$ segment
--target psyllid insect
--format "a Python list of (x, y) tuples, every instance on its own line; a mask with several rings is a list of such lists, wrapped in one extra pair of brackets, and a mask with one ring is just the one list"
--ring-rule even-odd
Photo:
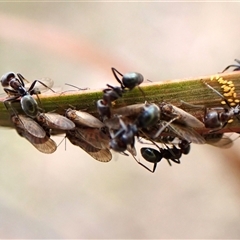
[(75, 130), (70, 130), (66, 132), (66, 136), (73, 145), (78, 146), (82, 149), (92, 157), (96, 160), (100, 161), (101, 162), (108, 162), (112, 159), (112, 155), (109, 149), (103, 149), (97, 148), (90, 144)]
[(102, 122), (98, 119), (92, 115), (86, 112), (78, 110), (68, 108), (66, 112), (66, 117), (68, 118), (76, 124), (82, 126), (84, 126), (94, 128), (102, 128), (105, 126), (103, 122)]
[(40, 124), (49, 129), (69, 130), (70, 130), (76, 127), (75, 126), (74, 122), (73, 122), (67, 118), (59, 114), (55, 113), (41, 113), (39, 112), (36, 117), (36, 119)]
[(20, 136), (25, 138), (27, 140), (38, 150), (43, 153), (50, 154), (56, 151), (57, 147), (56, 143), (50, 138), (48, 134), (43, 130), (41, 126), (37, 124), (34, 120), (28, 117), (21, 115), (12, 115), (11, 119), (17, 132)]
[(46, 134), (45, 130), (36, 122), (33, 119), (23, 115), (15, 115), (15, 114), (11, 116), (11, 119), (14, 124), (14, 126), (16, 126), (19, 128), (24, 129), (24, 131), (28, 133), (34, 137), (39, 138), (45, 138)]

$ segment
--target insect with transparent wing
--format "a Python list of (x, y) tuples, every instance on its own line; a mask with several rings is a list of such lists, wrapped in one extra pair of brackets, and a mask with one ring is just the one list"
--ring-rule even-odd
[[(133, 157), (136, 156), (135, 143), (135, 136), (139, 137), (139, 132), (142, 128), (146, 128), (150, 127), (154, 125), (158, 122), (160, 113), (159, 114), (159, 109), (157, 105), (153, 104), (148, 104), (146, 105), (145, 105), (140, 113), (132, 123), (125, 124), (121, 117), (118, 117), (119, 119), (120, 128), (114, 133), (110, 132), (111, 135), (110, 148), (118, 152), (123, 152), (127, 150), (131, 153)], [(128, 105), (128, 110), (132, 111), (129, 107)], [(135, 104), (131, 107), (135, 108)], [(108, 122), (108, 126), (110, 126), (110, 122)], [(134, 159), (137, 161), (135, 158)]]
[(35, 119), (43, 126), (49, 129), (54, 129), (66, 131), (66, 130), (70, 130), (75, 128), (75, 123), (70, 120), (67, 118), (57, 113), (50, 113), (52, 112), (44, 113), (38, 112), (38, 113)]
[(181, 109), (173, 105), (168, 103), (163, 102), (159, 104), (160, 111), (161, 113), (160, 117), (159, 128), (158, 130), (152, 138), (154, 139), (158, 138), (166, 128), (168, 128), (182, 138), (190, 142), (198, 144), (204, 144), (205, 142), (204, 138), (193, 129), (196, 128), (204, 128), (204, 124), (202, 122), (192, 115)]
[(86, 112), (69, 108), (70, 109), (67, 109), (65, 114), (67, 118), (74, 122), (76, 124), (82, 126), (84, 126), (92, 128), (102, 128), (105, 126), (103, 122), (102, 122), (97, 118), (90, 114)]
[(31, 118), (28, 117), (23, 115), (12, 115), (11, 118), (12, 123), (13, 123), (16, 130), (19, 135), (29, 141), (35, 148), (41, 152), (46, 154), (50, 154), (56, 151), (57, 147), (56, 143), (51, 139), (49, 134), (44, 131), (42, 127)]
[[(91, 139), (91, 144), (88, 142), (90, 142), (88, 134), (86, 129), (85, 128), (84, 137), (78, 132), (77, 127), (76, 129), (67, 131), (66, 134), (66, 136), (71, 143), (76, 146), (78, 146), (82, 149), (92, 157), (96, 160), (102, 162), (108, 162), (112, 159), (112, 155), (109, 149), (105, 148), (98, 148), (94, 146), (93, 139)], [(96, 134), (97, 134), (95, 131), (95, 136), (96, 142), (100, 140), (99, 139)], [(90, 135), (90, 138), (92, 138), (92, 135)]]

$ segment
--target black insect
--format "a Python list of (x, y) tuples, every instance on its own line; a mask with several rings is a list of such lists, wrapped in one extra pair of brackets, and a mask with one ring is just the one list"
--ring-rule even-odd
[[(143, 81), (144, 80), (143, 76), (139, 73), (135, 72), (131, 72), (124, 74), (120, 73), (119, 71), (114, 68), (111, 68), (112, 71), (114, 76), (120, 85), (120, 87), (118, 86), (113, 86), (109, 84), (107, 84), (107, 88), (103, 90), (104, 95), (103, 96), (104, 103), (109, 105), (110, 106), (112, 102), (118, 99), (119, 98), (121, 98), (124, 92), (129, 91), (136, 87), (140, 87), (139, 86)], [(143, 95), (144, 96), (145, 96), (142, 90), (139, 88)], [(121, 79), (120, 79), (118, 75), (120, 75)]]
[(115, 109), (114, 108), (112, 112), (113, 116), (111, 119), (107, 119), (104, 123), (110, 128), (114, 129), (118, 129), (121, 127), (119, 121), (119, 117), (120, 115), (122, 120), (123, 119), (129, 122), (136, 124), (138, 128), (142, 128), (149, 127), (156, 124), (159, 119), (160, 115), (160, 111), (158, 106), (156, 104), (140, 103), (141, 104), (136, 104), (130, 105)]
[(155, 172), (157, 165), (163, 158), (167, 160), (170, 166), (171, 166), (171, 164), (170, 160), (178, 164), (180, 164), (180, 159), (183, 153), (184, 154), (188, 154), (190, 151), (190, 143), (185, 140), (181, 140), (178, 145), (179, 148), (177, 148), (174, 144), (170, 149), (166, 144), (166, 148), (157, 148), (160, 150), (155, 150), (157, 149), (147, 147), (141, 148), (141, 154), (144, 159), (149, 162), (154, 164), (152, 169), (149, 168), (145, 165), (139, 161), (137, 161), (139, 164), (149, 171), (153, 173)]
[(183, 154), (187, 155), (188, 154), (189, 154), (191, 148), (190, 143), (191, 142), (189, 142), (184, 139), (182, 139), (178, 144), (178, 146)]
[(123, 152), (127, 150), (134, 156), (136, 156), (135, 143), (135, 136), (139, 137), (139, 132), (143, 128), (147, 128), (152, 126), (156, 124), (159, 120), (160, 115), (160, 111), (157, 105), (153, 104), (149, 104), (144, 107), (144, 109), (139, 115), (133, 123), (131, 123), (125, 124), (123, 120), (119, 117), (120, 128), (117, 132), (113, 133), (112, 134), (110, 130), (111, 135), (110, 148), (118, 152)]
[(143, 92), (139, 86), (143, 81), (144, 80), (143, 76), (139, 73), (135, 72), (132, 72), (124, 74), (124, 75), (114, 68), (111, 68), (112, 71), (114, 76), (120, 85), (121, 86), (113, 86), (109, 84), (107, 84), (107, 88), (103, 90), (103, 99), (97, 101), (97, 108), (100, 115), (103, 120), (105, 120), (111, 118), (111, 112), (110, 108), (112, 103), (113, 102), (118, 99), (121, 98), (126, 91), (129, 91), (136, 87), (139, 87), (139, 89), (142, 93), (145, 98), (145, 96)]
[[(111, 68), (114, 75), (117, 81), (120, 83), (122, 90), (128, 89), (131, 90), (136, 87), (140, 85), (143, 81), (144, 79), (142, 75), (142, 74), (136, 72), (132, 72), (126, 73), (124, 75), (114, 68)], [(121, 77), (121, 79), (119, 78), (117, 74), (119, 74)]]
[(232, 64), (226, 67), (222, 72), (222, 73), (228, 70), (229, 68), (234, 67), (233, 71), (239, 71), (240, 69), (240, 60), (236, 59), (233, 60), (238, 63), (236, 64)]
[(160, 118), (160, 111), (159, 107), (155, 104), (149, 104), (145, 106), (144, 105), (144, 109), (142, 112), (137, 118), (135, 122), (137, 128), (145, 128), (143, 129), (149, 128), (155, 125), (156, 125)]
[(149, 162), (154, 164), (152, 170), (143, 164), (139, 161), (138, 162), (138, 163), (149, 171), (153, 173), (155, 172), (157, 165), (162, 159), (163, 157), (163, 153), (155, 149), (151, 148), (147, 147), (149, 148), (141, 148), (141, 154), (144, 159)]
[(136, 125), (134, 124), (126, 124), (122, 121), (121, 117), (119, 120), (121, 127), (116, 133), (112, 134), (111, 133), (110, 148), (113, 149), (115, 151), (119, 152), (123, 152), (127, 150), (134, 156), (136, 156), (135, 143), (135, 136), (137, 136), (138, 130)]
[(42, 84), (45, 87), (53, 92), (54, 92), (51, 88), (41, 81), (37, 80), (33, 81), (28, 89), (25, 88), (25, 83), (23, 82), (28, 82), (22, 75), (18, 73), (16, 74), (12, 72), (11, 72), (4, 74), (1, 78), (1, 83), (4, 88), (4, 90), (9, 96), (4, 102), (4, 104), (8, 110), (7, 102), (9, 104), (12, 102), (17, 101), (20, 97), (20, 101), (21, 107), (27, 116), (35, 118), (38, 113), (39, 109), (38, 105), (36, 101), (32, 96), (32, 95), (40, 93), (39, 88), (35, 88), (35, 85), (38, 83)]
[(121, 98), (123, 94), (124, 90), (120, 87), (116, 86), (112, 86), (108, 84), (107, 85), (108, 88), (104, 89), (103, 92), (104, 93), (103, 96), (104, 105), (112, 106), (111, 105), (111, 103), (119, 98)]
[(214, 130), (211, 131), (216, 131), (221, 129), (225, 127), (227, 124), (229, 120), (233, 119), (234, 115), (239, 121), (240, 119), (240, 115), (239, 117), (240, 111), (240, 106), (239, 104), (234, 107), (232, 107), (228, 101), (222, 94), (205, 82), (203, 80), (203, 82), (206, 86), (212, 90), (222, 98), (226, 103), (229, 109), (221, 107), (209, 108), (205, 108), (204, 118), (203, 120), (206, 128), (210, 128)]

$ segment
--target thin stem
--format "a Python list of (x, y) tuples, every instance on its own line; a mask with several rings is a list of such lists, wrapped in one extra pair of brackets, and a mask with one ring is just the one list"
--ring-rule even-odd
[[(190, 105), (202, 105), (208, 107), (218, 107), (223, 106), (228, 109), (228, 105), (222, 105), (221, 103), (223, 99), (203, 83), (203, 81), (207, 83), (222, 94), (227, 93), (227, 87), (232, 84), (230, 88), (235, 92), (234, 97), (227, 97), (230, 101), (234, 100), (238, 101), (237, 96), (240, 96), (240, 71), (236, 71), (234, 72), (194, 78), (173, 80), (160, 82), (145, 83), (141, 85), (141, 89), (145, 92), (145, 98), (140, 90), (137, 88), (125, 93), (123, 97), (119, 99), (113, 104), (113, 108), (117, 108), (133, 104), (140, 103), (147, 101), (156, 103), (164, 101), (172, 104), (183, 109), (201, 120), (204, 114), (204, 109), (195, 108)], [(44, 94), (39, 95), (42, 107), (46, 112), (51, 111), (55, 111), (61, 114), (64, 114), (66, 109), (73, 106), (77, 109), (80, 109), (94, 115), (94, 116), (98, 117), (96, 106), (96, 101), (102, 98), (103, 95), (102, 90), (93, 91), (88, 90), (84, 91), (74, 91), (62, 93)], [(5, 127), (12, 127), (9, 116), (9, 112), (5, 107), (3, 103), (4, 99), (0, 99), (0, 126)], [(220, 131), (224, 132), (240, 132), (240, 122), (236, 120), (227, 125), (225, 128)], [(21, 112), (20, 103), (13, 103), (12, 106), (19, 112)], [(206, 132), (206, 129), (198, 129), (198, 132)], [(181, 100), (190, 104), (188, 105), (182, 104)], [(220, 81), (219, 78), (222, 78), (225, 83)]]

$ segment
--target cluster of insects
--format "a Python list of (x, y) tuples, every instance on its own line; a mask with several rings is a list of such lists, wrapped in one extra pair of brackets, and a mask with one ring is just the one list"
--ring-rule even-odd
[[(112, 158), (112, 151), (120, 153), (126, 156), (130, 156), (141, 166), (151, 172), (155, 172), (158, 163), (164, 158), (170, 166), (174, 163), (179, 164), (182, 156), (190, 153), (191, 144), (209, 144), (221, 147), (232, 144), (232, 139), (223, 137), (223, 134), (217, 132), (224, 127), (235, 118), (239, 118), (240, 110), (239, 102), (236, 97), (235, 89), (233, 83), (229, 81), (225, 81), (221, 78), (216, 79), (222, 86), (224, 94), (222, 94), (202, 80), (203, 84), (221, 97), (222, 101), (227, 107), (223, 107), (207, 108), (203, 106), (203, 119), (200, 120), (182, 109), (166, 102), (151, 103), (147, 101), (119, 108), (115, 108), (113, 103), (124, 96), (125, 93), (138, 87), (145, 99), (145, 95), (140, 86), (144, 80), (142, 74), (135, 72), (123, 74), (114, 68), (111, 68), (112, 72), (119, 85), (115, 87), (107, 83), (107, 88), (104, 89), (102, 99), (96, 100), (96, 107), (99, 114), (98, 118), (84, 111), (78, 110), (71, 108), (66, 109), (64, 116), (54, 112), (45, 112), (42, 106), (38, 95), (47, 90), (52, 91), (53, 81), (50, 79), (37, 80), (30, 82), (24, 78), (21, 74), (10, 72), (3, 75), (0, 80), (3, 88), (7, 95), (3, 103), (10, 113), (10, 118), (18, 134), (26, 139), (37, 149), (43, 153), (52, 153), (56, 151), (57, 145), (51, 137), (55, 134), (64, 133), (66, 138), (74, 145), (79, 147), (95, 159), (102, 162), (109, 162)], [(234, 67), (234, 71), (240, 70), (240, 61), (236, 60), (239, 65), (230, 65), (223, 70), (227, 71), (230, 67)], [(11, 103), (19, 102), (22, 110), (19, 114)], [(197, 132), (198, 128), (206, 128), (209, 130), (207, 134), (202, 135)], [(136, 141), (140, 147), (136, 149)], [(149, 164), (153, 164), (151, 168)]]

